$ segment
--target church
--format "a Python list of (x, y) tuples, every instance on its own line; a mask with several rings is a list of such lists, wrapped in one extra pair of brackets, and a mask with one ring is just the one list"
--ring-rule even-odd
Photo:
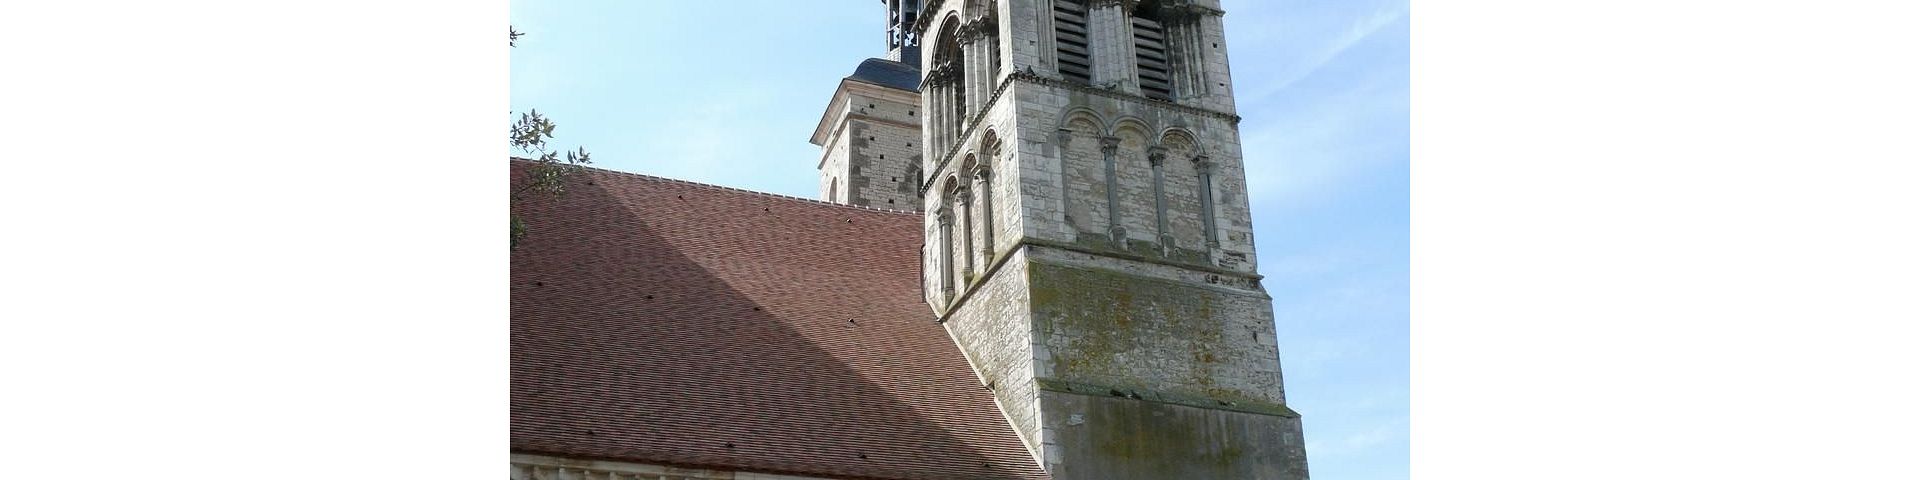
[(884, 0), (886, 55), (861, 62), (833, 91), (810, 141), (820, 146), (818, 199), (805, 199), (592, 168), (570, 177), (564, 194), (515, 204), (527, 233), (511, 253), (511, 479), (520, 480), (635, 479), (1099, 480), (1308, 479), (1300, 416), (1285, 401), (1272, 303), (1258, 272), (1220, 0)]

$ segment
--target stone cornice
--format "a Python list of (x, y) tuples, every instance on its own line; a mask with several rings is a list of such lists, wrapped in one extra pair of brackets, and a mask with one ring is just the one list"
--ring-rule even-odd
[(1114, 90), (1052, 78), (1026, 72), (1015, 72), (1009, 75), (1033, 83), (1066, 88), (1111, 98), (1129, 101), (1136, 103), (1171, 109), (1187, 113), (1215, 117), (1228, 121), (1236, 127), (1242, 118), (1235, 114), (1185, 105), (1170, 101), (1155, 99)]
[[(1028, 237), (1021, 240), (1021, 243), (1031, 245), (1094, 255), (1173, 267), (1227, 277), (1237, 278), (1255, 282), (1262, 280), (1264, 275), (1227, 269), (1207, 264), (1185, 263), (1108, 249), (1087, 247), (1070, 243)], [(1234, 289), (1245, 292), (1253, 292), (1257, 290)]]
[(1221, 410), (1298, 419), (1300, 415), (1283, 404), (1247, 400), (1233, 401), (1131, 388), (1113, 387), (1049, 378), (1035, 378), (1036, 384), (1041, 390), (1091, 396), (1110, 396), (1152, 402), (1215, 410)]
[(1212, 7), (1188, 3), (1176, 3), (1174, 4), (1164, 4), (1158, 9), (1163, 19), (1167, 20), (1194, 19), (1206, 16), (1223, 16), (1226, 12)]
[[(1176, 262), (1112, 250), (1088, 248), (1069, 243), (1030, 237), (1021, 237), (1007, 248), (994, 255), (983, 270), (968, 282), (955, 289), (956, 295), (945, 304), (934, 306), (937, 323), (944, 323), (954, 314), (957, 306), (961, 305), (1021, 249), (1032, 247), (1050, 248), (1105, 257), (1155, 264), (1227, 277), (1243, 279), (1253, 285), (1253, 289), (1248, 289), (1215, 285), (1203, 285), (1175, 279), (1150, 277), (1160, 281), (1173, 282), (1242, 295), (1256, 295), (1271, 302), (1271, 297), (1257, 283), (1265, 277), (1259, 274), (1225, 269), (1209, 265)], [(953, 219), (950, 207), (942, 206), (936, 213), (936, 219), (942, 226), (951, 226)], [(1055, 264), (1051, 261), (1030, 259), (1028, 261)]]

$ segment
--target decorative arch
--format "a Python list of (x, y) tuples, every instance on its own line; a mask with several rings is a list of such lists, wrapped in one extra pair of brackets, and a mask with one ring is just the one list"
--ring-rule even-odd
[(1184, 127), (1176, 126), (1164, 128), (1159, 136), (1161, 144), (1166, 144), (1171, 141), (1182, 141), (1193, 147), (1196, 154), (1199, 150), (1199, 143), (1196, 136), (1191, 131)]
[(955, 273), (954, 228), (955, 213), (952, 207), (954, 197), (958, 189), (958, 179), (950, 174), (941, 184), (939, 206), (934, 213), (938, 224), (938, 236), (939, 254), (937, 260), (943, 304), (950, 302), (955, 298), (957, 279)]
[[(1200, 175), (1195, 163), (1200, 156), (1201, 147), (1192, 132), (1182, 127), (1171, 127), (1162, 131), (1157, 147), (1160, 157), (1155, 180), (1161, 184), (1159, 192), (1161, 227), (1160, 235), (1164, 253), (1172, 255), (1184, 248), (1198, 250), (1205, 242), (1206, 230), (1210, 224), (1206, 216), (1210, 215), (1208, 205), (1211, 194), (1207, 179)], [(1191, 261), (1204, 260), (1196, 258), (1185, 258)]]
[(966, 61), (963, 45), (963, 22), (959, 12), (950, 12), (939, 21), (926, 68), (926, 79), (923, 91), (934, 140), (931, 146), (936, 155), (949, 149), (959, 139), (967, 113), (968, 90), (967, 86)]
[(1115, 193), (1109, 195), (1109, 234), (1118, 248), (1130, 248), (1129, 238), (1148, 239), (1158, 238), (1163, 229), (1159, 228), (1160, 219), (1159, 182), (1144, 185), (1136, 181), (1119, 181), (1120, 178), (1144, 178), (1161, 173), (1148, 154), (1156, 139), (1153, 134), (1156, 130), (1139, 118), (1121, 117), (1114, 122), (1111, 135), (1104, 140), (1109, 171), (1107, 180), (1108, 190)]
[(1060, 196), (1062, 208), (1060, 220), (1071, 227), (1075, 234), (1108, 235), (1111, 226), (1110, 193), (1110, 156), (1104, 146), (1109, 130), (1109, 121), (1098, 112), (1083, 106), (1073, 106), (1060, 113), (1055, 140), (1055, 153), (1061, 162)]
[[(1002, 58), (1000, 54), (997, 4), (997, 0), (972, 0), (968, 8), (974, 20), (974, 35), (978, 39), (979, 47), (976, 51), (983, 74), (980, 78), (980, 95), (987, 95), (1000, 78)], [(983, 101), (981, 108), (986, 108)]]
[(1093, 131), (1081, 132), (1096, 136), (1101, 136), (1107, 133), (1108, 121), (1097, 112), (1085, 107), (1074, 107), (1063, 112), (1059, 120), (1060, 129), (1081, 131), (1076, 129), (1076, 122), (1092, 127)]
[(974, 252), (974, 240), (977, 234), (976, 222), (975, 218), (977, 211), (974, 204), (975, 194), (971, 184), (975, 182), (972, 172), (979, 162), (974, 152), (967, 152), (958, 170), (948, 182), (960, 182), (954, 189), (957, 205), (958, 221), (961, 225), (960, 234), (956, 247), (961, 257), (960, 262), (963, 266), (961, 278), (962, 285), (973, 277), (975, 271)]
[(1127, 116), (1123, 116), (1114, 121), (1112, 125), (1112, 135), (1116, 136), (1120, 136), (1123, 131), (1131, 131), (1132, 134), (1137, 135), (1142, 139), (1154, 139), (1159, 137), (1152, 134), (1158, 130), (1153, 128), (1145, 121), (1137, 117)]
[(992, 168), (1000, 156), (1001, 142), (996, 131), (990, 128), (982, 134), (980, 150), (985, 156), (985, 160), (976, 162), (971, 154), (963, 167), (973, 179), (975, 193), (979, 202), (978, 214), (980, 226), (979, 245), (980, 264), (984, 266), (991, 264), (996, 248), (994, 233), (995, 227), (993, 201), (996, 193)]

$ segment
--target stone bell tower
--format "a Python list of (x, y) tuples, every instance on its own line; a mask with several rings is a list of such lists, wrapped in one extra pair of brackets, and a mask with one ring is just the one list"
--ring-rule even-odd
[(925, 219), (924, 277), (926, 300), (973, 365), (1031, 451), (1057, 479), (1307, 479), (1300, 416), (1285, 405), (1273, 310), (1258, 272), (1219, 0), (928, 0), (917, 11), (907, 36), (920, 41), (921, 179), (917, 189)]

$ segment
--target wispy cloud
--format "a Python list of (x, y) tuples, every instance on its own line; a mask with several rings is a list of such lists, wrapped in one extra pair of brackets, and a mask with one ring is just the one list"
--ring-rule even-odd
[(1314, 73), (1364, 40), (1404, 17), (1408, 14), (1408, 5), (1403, 2), (1389, 2), (1357, 17), (1337, 18), (1309, 18), (1290, 23), (1290, 25), (1346, 25), (1344, 31), (1334, 35), (1296, 33), (1287, 37), (1318, 40), (1318, 43), (1297, 50), (1286, 52), (1285, 56), (1272, 56), (1268, 58), (1290, 58), (1295, 59), (1259, 85), (1241, 89), (1238, 96), (1242, 102), (1262, 100), (1288, 88), (1300, 80)]
[(1274, 56), (1303, 56), (1311, 59), (1252, 72), (1270, 80), (1242, 88), (1241, 110), (1261, 112), (1243, 123), (1242, 140), (1248, 156), (1248, 192), (1261, 204), (1311, 207), (1313, 200), (1341, 187), (1351, 174), (1405, 163), (1407, 118), (1406, 11), (1404, 3), (1375, 9), (1368, 15), (1353, 17), (1338, 38)]

